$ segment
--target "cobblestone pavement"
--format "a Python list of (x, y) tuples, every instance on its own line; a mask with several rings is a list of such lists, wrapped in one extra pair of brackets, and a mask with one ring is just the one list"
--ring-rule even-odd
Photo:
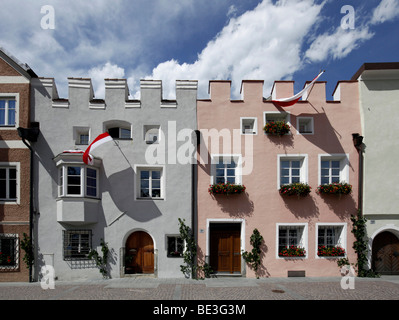
[(399, 300), (399, 277), (391, 276), (385, 276), (377, 279), (365, 278), (354, 278), (354, 288), (342, 289), (341, 284), (342, 278), (279, 278), (257, 279), (235, 278), (221, 278), (200, 280), (184, 279), (158, 279), (143, 277), (101, 280), (95, 281), (75, 281), (67, 282), (55, 281), (54, 289), (43, 289), (40, 282), (30, 283), (0, 283), (0, 300), (160, 300), (164, 301), (183, 300), (213, 300), (217, 301), (252, 300), (393, 300)]

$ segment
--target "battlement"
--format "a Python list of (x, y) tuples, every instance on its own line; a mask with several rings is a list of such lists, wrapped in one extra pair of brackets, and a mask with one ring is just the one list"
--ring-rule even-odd
[(129, 98), (129, 89), (126, 79), (104, 79), (105, 89), (105, 95), (104, 99), (95, 99), (92, 82), (90, 78), (76, 78), (70, 77), (68, 80), (68, 98), (60, 98), (57, 89), (54, 78), (38, 78), (32, 81), (33, 88), (37, 90), (52, 101), (52, 108), (68, 108), (72, 105), (87, 106), (88, 109), (105, 109), (109, 106), (122, 106), (127, 109), (132, 108), (141, 108), (144, 101), (151, 101), (152, 106), (158, 104), (160, 108), (176, 108), (179, 104), (179, 100), (185, 99), (189, 96), (191, 100), (196, 100), (197, 96), (198, 81), (188, 80), (176, 80), (176, 100), (167, 100), (162, 98), (162, 80), (140, 80), (140, 100), (132, 99)]
[[(271, 90), (270, 97), (264, 98), (264, 80), (243, 80), (241, 84), (241, 90), (240, 90), (242, 101), (269, 101), (277, 99), (287, 98), (292, 96), (297, 92), (294, 92), (294, 81), (275, 81)], [(326, 98), (326, 81), (317, 81), (311, 89), (302, 97), (302, 101), (328, 102), (329, 101), (338, 102), (353, 98), (354, 93), (358, 93), (357, 81), (339, 81), (333, 93), (332, 100)], [(227, 80), (213, 80), (209, 82), (209, 87), (208, 91), (211, 101), (223, 101), (230, 100), (231, 92), (231, 81)], [(308, 80), (304, 85), (304, 87), (310, 83)]]

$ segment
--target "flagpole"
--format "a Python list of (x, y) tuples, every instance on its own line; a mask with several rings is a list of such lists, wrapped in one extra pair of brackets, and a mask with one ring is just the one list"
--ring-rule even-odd
[(117, 142), (117, 140), (116, 142), (113, 138), (113, 140), (115, 144), (118, 148), (125, 159), (131, 168), (133, 169), (132, 165), (131, 164), (122, 150)]

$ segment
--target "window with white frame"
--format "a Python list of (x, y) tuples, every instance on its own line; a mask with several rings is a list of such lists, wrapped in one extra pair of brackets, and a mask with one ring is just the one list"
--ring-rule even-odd
[(108, 132), (110, 136), (114, 139), (119, 140), (128, 140), (132, 139), (132, 128), (131, 123), (121, 120), (111, 120), (104, 122), (104, 131)]
[(162, 198), (164, 197), (163, 184), (162, 182), (163, 178), (163, 168), (159, 167), (153, 168), (141, 167), (143, 168), (138, 168), (137, 173), (139, 178), (138, 181), (138, 192), (139, 190), (138, 198), (152, 198), (150, 199)]
[(277, 224), (278, 238), (278, 253), (287, 248), (288, 247), (294, 246), (294, 247), (307, 249), (307, 237), (306, 239), (307, 226), (304, 224), (286, 224), (288, 225), (281, 224)]
[(290, 121), (290, 114), (287, 112), (271, 111), (267, 111), (269, 112), (264, 112), (264, 117), (265, 125), (267, 123), (279, 121), (283, 121), (287, 123), (291, 122)]
[(184, 240), (179, 236), (167, 236), (167, 256), (170, 257), (182, 257), (184, 249)]
[(241, 167), (240, 162), (241, 160), (241, 156), (233, 155), (220, 155), (216, 156), (213, 156), (211, 173), (212, 179), (211, 183), (216, 183), (216, 184), (220, 183), (241, 184)]
[(17, 167), (15, 166), (4, 166), (0, 167), (0, 201), (9, 201), (13, 202), (17, 201)]
[(348, 155), (343, 154), (335, 155), (319, 155), (319, 162), (320, 168), (319, 175), (320, 185), (336, 183), (344, 182), (349, 183), (349, 164)]
[(90, 230), (63, 230), (63, 256), (64, 260), (84, 260), (88, 259), (88, 255), (91, 249), (92, 231)]
[(18, 234), (0, 234), (0, 269), (11, 269), (18, 268), (19, 252)]
[(240, 124), (241, 134), (257, 134), (257, 118), (255, 117), (241, 117), (240, 120)]
[[(346, 223), (316, 223), (317, 230), (317, 249), (316, 247), (317, 256), (319, 256), (318, 251), (319, 247), (325, 247), (326, 249), (339, 248), (346, 250), (346, 227), (347, 229)], [(320, 256), (324, 256), (322, 253)]]
[(88, 145), (90, 140), (90, 128), (88, 127), (74, 127), (73, 130), (73, 134), (76, 146), (77, 145)]
[(83, 165), (64, 165), (59, 168), (59, 196), (69, 196), (84, 197), (88, 197), (97, 198), (99, 194), (98, 187), (98, 169)]
[(16, 124), (16, 118), (17, 102), (15, 98), (16, 97), (3, 97), (1, 98), (0, 99), (0, 126), (15, 126)]
[(299, 134), (314, 134), (314, 126), (313, 117), (297, 117), (297, 130)]
[(278, 155), (278, 165), (279, 169), (278, 174), (278, 188), (284, 185), (295, 183), (307, 183), (307, 155), (290, 156), (282, 155)]
[(144, 125), (144, 139), (147, 144), (150, 144), (159, 143), (160, 137), (160, 125)]

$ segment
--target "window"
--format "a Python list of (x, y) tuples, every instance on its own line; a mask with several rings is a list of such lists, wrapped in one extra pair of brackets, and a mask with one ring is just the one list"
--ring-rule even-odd
[(314, 128), (313, 121), (313, 117), (298, 117), (297, 119), (297, 123), (298, 133), (301, 134), (314, 134)]
[(320, 170), (319, 175), (320, 185), (344, 182), (349, 183), (349, 161), (347, 155), (319, 155)]
[(88, 145), (90, 140), (90, 128), (88, 127), (80, 127), (76, 126), (74, 127), (73, 128), (73, 136), (76, 145)]
[(16, 167), (0, 167), (0, 201), (16, 201), (17, 199), (17, 171)]
[(92, 197), (98, 197), (98, 169), (93, 168), (86, 166), (66, 165), (60, 167), (59, 172), (59, 196), (69, 196)]
[(184, 248), (184, 243), (183, 239), (179, 236), (168, 236), (167, 239), (167, 256), (170, 257), (182, 257)]
[(112, 138), (124, 140), (131, 139), (131, 130), (130, 128), (114, 127), (108, 129), (108, 132)]
[(138, 170), (139, 180), (139, 193), (138, 198), (163, 198), (162, 183), (162, 168), (141, 168)]
[(18, 267), (18, 259), (19, 254), (18, 247), (19, 247), (18, 240), (18, 234), (0, 234), (0, 269), (13, 269)]
[(0, 126), (15, 126), (16, 124), (16, 99), (14, 98), (1, 98), (0, 101)]
[(277, 229), (278, 243), (277, 254), (287, 247), (295, 246), (295, 247), (307, 249), (307, 224), (289, 224), (285, 225), (281, 224), (277, 224)]
[(271, 111), (267, 111), (269, 112), (264, 112), (264, 125), (266, 125), (266, 123), (279, 121), (283, 121), (289, 124), (290, 122), (290, 114), (287, 112)]
[(241, 134), (257, 134), (257, 118), (247, 117), (243, 117), (241, 118), (240, 119), (241, 123), (240, 121)]
[(316, 255), (318, 246), (324, 246), (327, 248), (333, 248), (338, 246), (346, 250), (346, 223), (339, 223), (327, 224), (317, 223), (317, 242)]
[(307, 183), (307, 155), (290, 156), (282, 155), (278, 155), (278, 164), (279, 168), (278, 175), (278, 189), (283, 185), (294, 183)]
[(64, 260), (79, 260), (88, 259), (88, 255), (91, 249), (91, 241), (92, 235), (91, 230), (63, 230), (63, 256)]
[(160, 126), (158, 125), (144, 125), (144, 138), (146, 143), (148, 144), (159, 143), (160, 137)]
[(241, 156), (235, 155), (217, 155), (212, 157), (212, 164), (211, 180), (212, 178), (211, 184), (216, 183), (216, 184), (220, 183), (241, 184)]

